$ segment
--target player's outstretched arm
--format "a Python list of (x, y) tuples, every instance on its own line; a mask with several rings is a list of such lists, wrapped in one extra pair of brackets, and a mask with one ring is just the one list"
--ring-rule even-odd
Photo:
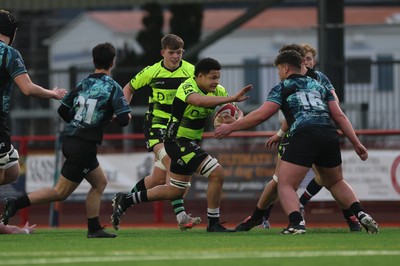
[(230, 124), (223, 124), (215, 130), (215, 134), (214, 134), (216, 138), (222, 138), (230, 134), (235, 131), (243, 130), (245, 129), (252, 128), (263, 122), (267, 120), (280, 109), (280, 105), (273, 102), (267, 101), (262, 106), (248, 114), (243, 118), (236, 121)]
[(14, 81), (18, 87), (22, 92), (24, 94), (28, 96), (32, 96), (42, 98), (51, 98), (59, 100), (63, 98), (67, 93), (67, 90), (62, 88), (55, 88), (51, 90), (46, 89), (34, 83), (33, 83), (28, 74), (24, 73), (19, 75), (15, 77)]
[(245, 100), (249, 98), (250, 97), (245, 94), (251, 89), (252, 89), (253, 85), (247, 85), (238, 92), (236, 94), (228, 96), (214, 96), (202, 95), (198, 93), (193, 93), (187, 96), (186, 101), (186, 102), (195, 106), (206, 107), (213, 107), (224, 104), (234, 102), (240, 102)]

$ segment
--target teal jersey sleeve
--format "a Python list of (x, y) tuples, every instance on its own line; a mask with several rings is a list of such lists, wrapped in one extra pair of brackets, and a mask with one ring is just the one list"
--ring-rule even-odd
[(327, 76), (323, 73), (319, 71), (315, 71), (315, 72), (318, 77), (318, 79), (317, 80), (329, 90), (335, 90), (334, 86), (332, 84)]
[(2, 97), (2, 101), (0, 103), (0, 112), (7, 114), (10, 110), (11, 96), (14, 85), (14, 79), (18, 76), (27, 72), (24, 62), (21, 55), (17, 50), (10, 46), (9, 46), (2, 42), (0, 42), (0, 96)]
[(22, 57), (18, 51), (14, 49), (9, 49), (6, 67), (9, 72), (12, 79), (19, 75), (27, 72), (24, 61), (23, 61)]
[(121, 87), (118, 83), (113, 80), (111, 81), (114, 83), (115, 89), (111, 102), (111, 104), (115, 114), (118, 115), (124, 113), (130, 113), (131, 111), (129, 104), (124, 96), (123, 91)]

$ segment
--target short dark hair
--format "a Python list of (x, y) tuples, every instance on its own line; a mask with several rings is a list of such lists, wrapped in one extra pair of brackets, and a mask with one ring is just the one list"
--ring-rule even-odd
[(166, 49), (168, 48), (172, 50), (176, 50), (184, 47), (184, 41), (178, 36), (174, 34), (166, 34), (161, 40), (161, 45), (162, 49)]
[(300, 68), (301, 68), (302, 60), (301, 54), (296, 51), (292, 50), (286, 50), (281, 52), (280, 52), (275, 59), (274, 64), (276, 66), (280, 65), (281, 64), (289, 64), (295, 67)]
[(111, 43), (107, 42), (105, 43), (101, 43), (95, 46), (92, 50), (92, 52), (93, 62), (96, 69), (108, 69), (112, 66), (116, 53), (115, 47), (111, 44)]
[(17, 20), (14, 15), (9, 12), (9, 11), (2, 9), (0, 9), (0, 33), (10, 38), (10, 42), (9, 45), (11, 45), (15, 37), (15, 33), (18, 26), (18, 24)]
[(195, 70), (194, 75), (197, 76), (201, 73), (203, 74), (207, 74), (212, 70), (221, 70), (221, 66), (219, 62), (216, 60), (212, 58), (203, 58), (205, 59), (201, 59), (195, 66)]
[(306, 52), (303, 46), (302, 45), (293, 43), (294, 44), (284, 45), (280, 48), (279, 53), (284, 52), (282, 51), (292, 50), (297, 51), (301, 56), (303, 59), (305, 56)]

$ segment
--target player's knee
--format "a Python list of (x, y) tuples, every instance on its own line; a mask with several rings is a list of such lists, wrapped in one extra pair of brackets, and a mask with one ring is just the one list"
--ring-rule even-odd
[(191, 183), (188, 181), (183, 181), (175, 179), (171, 177), (170, 178), (170, 185), (173, 187), (177, 188), (181, 190), (185, 190), (191, 187)]
[(171, 177), (170, 178), (170, 187), (169, 185), (171, 193), (170, 194), (170, 198), (171, 200), (183, 197), (187, 191), (191, 186), (191, 184), (189, 181), (185, 181), (177, 180)]
[(223, 169), (221, 165), (218, 165), (211, 173), (208, 177), (208, 180), (213, 182), (217, 182), (222, 184), (224, 181), (224, 173)]
[(147, 183), (148, 184), (158, 185), (162, 185), (166, 184), (166, 172), (155, 169), (152, 174), (151, 176), (146, 177)]
[(66, 187), (60, 185), (60, 183), (57, 183), (55, 187), (49, 192), (48, 193), (48, 199), (52, 201), (62, 201), (66, 200), (73, 191), (70, 188)]
[(108, 183), (107, 179), (105, 178), (102, 179), (97, 182), (96, 181), (95, 188), (96, 189), (101, 192), (103, 192), (105, 189)]
[(6, 169), (10, 168), (15, 165), (18, 164), (19, 154), (17, 150), (11, 144), (11, 147), (9, 151), (0, 155), (0, 169)]
[(213, 177), (215, 175), (222, 175), (222, 180), (223, 178), (223, 172), (222, 168), (218, 162), (219, 161), (215, 158), (210, 157), (212, 156), (208, 156), (201, 167), (199, 171), (199, 174), (208, 178), (212, 173)]
[(56, 196), (55, 194), (56, 198), (55, 201), (62, 201), (66, 200), (69, 196), (70, 194), (68, 193), (64, 190), (56, 190)]
[(156, 159), (154, 165), (156, 167), (164, 171), (166, 171), (166, 168), (164, 164), (160, 160)]
[(166, 147), (161, 147), (155, 155), (155, 167), (157, 167), (165, 171), (166, 171), (166, 167), (163, 162), (167, 155), (165, 148)]

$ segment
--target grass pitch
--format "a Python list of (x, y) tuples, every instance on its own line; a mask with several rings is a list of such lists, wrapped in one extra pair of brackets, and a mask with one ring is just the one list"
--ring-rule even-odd
[(12, 265), (80, 265), (146, 265), (181, 266), (212, 265), (224, 266), (261, 265), (297, 265), (350, 266), (398, 265), (400, 258), (400, 228), (381, 228), (378, 235), (370, 235), (365, 232), (352, 233), (344, 228), (328, 228), (308, 229), (306, 235), (279, 235), (281, 229), (275, 228), (267, 230), (259, 228), (255, 228), (248, 232), (224, 233), (207, 233), (204, 228), (198, 228), (182, 232), (174, 228), (122, 228), (117, 232), (118, 237), (114, 239), (86, 239), (86, 229), (38, 229), (34, 235), (0, 235), (0, 262), (1, 266)]

